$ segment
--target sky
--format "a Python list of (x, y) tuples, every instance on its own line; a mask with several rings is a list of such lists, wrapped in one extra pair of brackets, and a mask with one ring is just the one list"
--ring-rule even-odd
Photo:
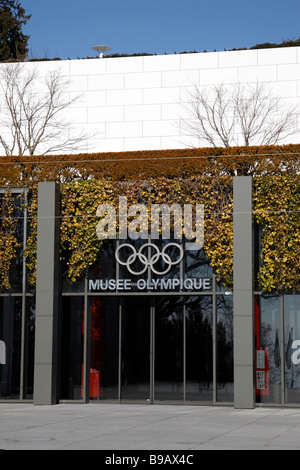
[(208, 52), (251, 47), (265, 42), (280, 43), (284, 40), (300, 38), (300, 0), (159, 0), (20, 0), (21, 5), (31, 17), (23, 29), (24, 33), (29, 35), (29, 58), (49, 58), (72, 59), (98, 56), (98, 52), (91, 50), (94, 45), (109, 45), (112, 51), (104, 54), (133, 54), (137, 53), (162, 54), (171, 54), (187, 51)]

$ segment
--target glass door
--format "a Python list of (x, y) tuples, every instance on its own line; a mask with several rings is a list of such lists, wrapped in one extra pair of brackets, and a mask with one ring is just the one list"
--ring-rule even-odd
[(142, 403), (177, 402), (213, 402), (212, 311), (212, 297), (208, 295), (198, 296), (136, 296), (113, 297), (95, 296), (90, 297), (90, 350), (88, 362), (89, 378), (89, 400), (115, 400), (122, 402), (138, 401)]
[(151, 389), (152, 352), (151, 341), (151, 298), (137, 297), (124, 297), (121, 301), (121, 310), (122, 314), (121, 321), (121, 401), (139, 400), (142, 402), (152, 402)]
[(154, 397), (156, 401), (183, 401), (183, 387), (184, 371), (183, 366), (184, 362), (183, 351), (183, 298), (177, 297), (158, 297), (155, 306), (155, 361), (154, 384)]

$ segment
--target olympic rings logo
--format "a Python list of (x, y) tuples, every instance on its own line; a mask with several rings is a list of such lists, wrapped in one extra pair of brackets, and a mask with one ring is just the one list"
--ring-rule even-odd
[[(120, 265), (126, 266), (129, 272), (134, 275), (141, 275), (147, 270), (148, 266), (154, 274), (161, 275), (168, 273), (172, 266), (180, 263), (183, 258), (184, 253), (182, 247), (176, 243), (169, 243), (160, 251), (156, 245), (152, 243), (147, 243), (141, 246), (138, 252), (135, 247), (130, 244), (126, 243), (118, 247), (115, 253), (115, 257), (117, 261)], [(179, 254), (178, 258), (173, 262), (170, 255), (165, 252), (170, 246), (174, 246), (179, 249)], [(120, 251), (124, 249), (125, 247), (129, 247), (132, 252), (128, 257), (127, 261), (122, 261), (119, 256)], [(164, 270), (160, 271), (155, 269), (154, 265), (158, 262), (160, 258), (164, 261), (167, 266)], [(134, 271), (131, 267), (137, 259), (142, 263), (143, 267), (140, 271)], [(148, 257), (142, 252), (147, 248), (152, 248), (156, 251), (152, 256)]]

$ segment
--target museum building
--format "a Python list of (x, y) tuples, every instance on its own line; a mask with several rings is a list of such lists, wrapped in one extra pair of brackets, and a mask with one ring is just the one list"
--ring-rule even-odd
[[(227, 405), (245, 409), (263, 405), (296, 406), (300, 404), (300, 295), (296, 293), (274, 292), (268, 293), (257, 290), (255, 279), (260, 253), (260, 232), (253, 227), (252, 198), (252, 176), (233, 177), (233, 289), (218, 278), (205, 252), (205, 240), (201, 235), (201, 223), (192, 234), (176, 238), (176, 231), (170, 231), (167, 238), (150, 231), (127, 232), (121, 237), (120, 219), (118, 236), (105, 240), (100, 258), (78, 279), (72, 282), (66, 274), (65, 262), (60, 259), (60, 185), (54, 182), (40, 182), (38, 187), (36, 282), (33, 288), (29, 283), (25, 260), (26, 242), (31, 230), (32, 220), (26, 206), (19, 202), (28, 196), (28, 191), (21, 188), (11, 190), (19, 240), (18, 255), (10, 266), (10, 286), (1, 290), (0, 297), (0, 401), (32, 401), (36, 404), (57, 404), (63, 402), (169, 403), (176, 404)], [(199, 210), (199, 221), (205, 222)], [(6, 193), (2, 190), (2, 203)], [(199, 242), (194, 244), (191, 235)]]
[[(77, 60), (43, 61), (34, 63), (43, 79), (58, 70), (69, 82), (67, 96), (79, 95), (81, 99), (66, 110), (67, 123), (74, 124), (75, 135), (85, 131), (92, 135), (73, 155), (27, 157), (1, 157), (0, 176), (0, 261), (0, 402), (29, 401), (39, 405), (71, 402), (224, 405), (246, 408), (258, 406), (300, 406), (300, 253), (299, 186), (299, 136), (294, 132), (289, 137), (291, 146), (223, 149), (204, 149), (198, 139), (183, 133), (191, 85), (205, 88), (217, 85), (270, 85), (279, 97), (299, 106), (299, 77), (300, 47), (282, 47), (268, 49)], [(136, 221), (129, 207), (140, 202), (140, 218), (145, 208), (142, 199), (130, 200), (131, 185), (153, 205), (152, 195), (161, 193), (160, 165), (165, 165), (164, 177), (171, 174), (164, 190), (165, 199), (169, 193), (180, 196), (177, 190), (188, 177), (196, 185), (193, 174), (213, 176), (216, 186), (209, 184), (204, 201), (199, 191), (196, 203), (205, 205), (204, 219), (200, 206), (195, 228), (188, 230), (190, 199), (159, 201), (174, 209), (174, 225), (164, 233), (157, 229), (157, 219), (152, 217), (145, 231)], [(113, 193), (120, 189), (113, 175), (118, 173), (123, 185), (118, 195), (120, 204), (128, 197), (125, 215), (119, 207), (117, 218), (111, 203)], [(255, 157), (243, 173), (239, 162), (232, 168), (233, 152), (244, 160), (249, 153)], [(266, 176), (260, 194), (260, 205), (255, 202), (256, 182), (253, 174)], [(111, 232), (101, 239), (105, 227), (100, 222), (107, 212), (112, 217)], [(80, 184), (88, 188), (94, 180), (104, 189), (94, 193), (80, 192)], [(228, 195), (220, 181), (223, 174), (233, 177)], [(184, 234), (176, 229), (176, 214), (187, 222)], [(291, 178), (291, 182), (277, 186), (272, 181), (275, 175)], [(73, 194), (65, 188), (72, 179), (79, 186)], [(82, 275), (75, 272), (79, 261), (87, 262)], [(91, 197), (91, 212), (78, 214)], [(96, 200), (102, 190), (107, 211)], [(226, 171), (222, 165), (226, 154), (231, 163)], [(208, 170), (200, 166), (207, 156), (210, 161)], [(195, 190), (194, 186), (184, 192), (188, 199)], [(182, 164), (181, 171), (175, 178), (171, 173)], [(148, 179), (160, 183), (154, 191)], [(65, 210), (67, 204), (75, 206), (71, 214)], [(262, 222), (257, 221), (261, 210), (266, 214)], [(24, 70), (31, 70), (32, 62), (24, 63)], [(92, 230), (90, 220), (100, 220)], [(213, 198), (221, 203), (215, 207), (210, 202)], [(143, 176), (143, 168), (150, 168), (147, 177)], [(100, 181), (104, 174), (109, 187)], [(120, 172), (127, 160), (130, 165)], [(283, 159), (276, 164), (276, 155)], [(54, 175), (57, 166), (62, 171)]]

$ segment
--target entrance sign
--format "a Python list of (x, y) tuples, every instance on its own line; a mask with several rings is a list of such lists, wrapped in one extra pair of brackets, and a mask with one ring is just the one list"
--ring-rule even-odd
[(89, 278), (89, 291), (130, 291), (136, 290), (141, 291), (147, 290), (154, 291), (163, 291), (167, 290), (182, 291), (194, 291), (211, 290), (211, 278), (189, 278), (182, 280), (175, 278), (170, 279), (139, 279), (136, 281), (129, 279), (108, 279), (110, 280), (99, 279), (93, 280)]

